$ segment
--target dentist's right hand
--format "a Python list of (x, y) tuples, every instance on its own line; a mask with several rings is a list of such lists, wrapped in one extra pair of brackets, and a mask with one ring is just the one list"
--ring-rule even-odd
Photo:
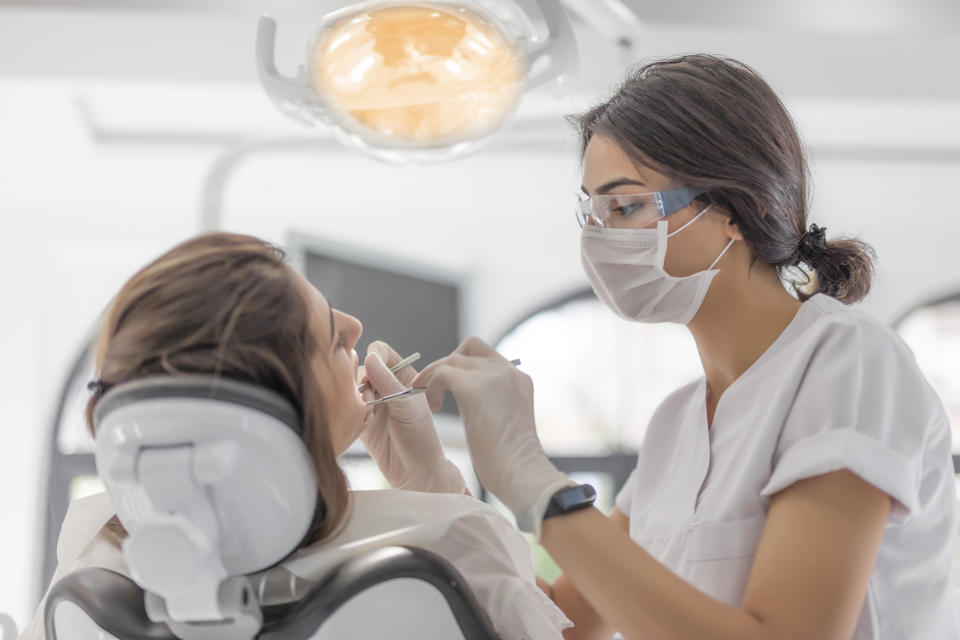
[[(416, 395), (376, 405), (368, 411), (361, 439), (392, 488), (441, 493), (465, 493), (465, 482), (459, 470), (444, 454), (430, 410), (424, 397)], [(370, 384), (370, 389), (364, 392), (364, 400), (374, 400), (374, 391), (383, 396), (405, 390), (417, 372), (413, 367), (407, 366), (392, 374), (390, 368), (402, 359), (386, 342), (376, 341), (369, 345), (364, 364), (364, 374)]]
[(426, 395), (431, 408), (439, 409), (446, 389), (454, 395), (465, 426), (468, 446), (475, 469), (482, 484), (502, 501), (515, 515), (520, 529), (533, 533), (539, 541), (541, 522), (549, 500), (557, 490), (576, 484), (556, 468), (543, 451), (536, 433), (533, 405), (533, 387), (531, 379), (479, 338), (471, 337), (464, 341), (452, 354), (430, 364), (412, 380), (412, 386), (427, 386)]

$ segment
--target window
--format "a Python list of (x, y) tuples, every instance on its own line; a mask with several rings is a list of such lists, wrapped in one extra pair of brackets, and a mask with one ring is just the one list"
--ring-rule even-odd
[(960, 293), (952, 296), (927, 303), (912, 310), (899, 320), (895, 326), (916, 357), (918, 365), (942, 401), (950, 421), (953, 437), (953, 454), (960, 454)]
[[(940, 397), (950, 421), (953, 445), (953, 461), (957, 491), (960, 496), (960, 450), (960, 292), (916, 307), (898, 320), (894, 325), (913, 352), (920, 368), (931, 385)], [(960, 576), (960, 547), (958, 549), (955, 575)]]
[(56, 545), (63, 519), (70, 501), (104, 490), (96, 472), (94, 457), (94, 442), (87, 428), (85, 417), (86, 405), (91, 393), (86, 386), (93, 377), (93, 359), (94, 339), (90, 338), (73, 363), (61, 396), (53, 427), (48, 486), (49, 503), (44, 538), (43, 577), (42, 587), (45, 588), (56, 567)]
[(591, 290), (585, 290), (540, 310), (520, 322), (499, 341), (496, 349), (509, 358), (521, 358), (521, 368), (533, 378), (535, 386), (535, 413), (541, 442), (550, 455), (588, 455), (601, 456), (616, 452), (636, 451), (643, 439), (647, 425), (655, 409), (670, 392), (703, 374), (695, 343), (685, 327), (675, 324), (642, 324), (620, 319), (597, 300)]
[[(674, 324), (648, 324), (629, 322), (616, 316), (600, 302), (588, 288), (543, 307), (518, 323), (497, 344), (496, 349), (507, 358), (521, 358), (521, 367), (535, 382), (534, 408), (538, 435), (553, 463), (575, 481), (592, 484), (597, 491), (597, 507), (607, 513), (613, 508), (615, 497), (636, 464), (636, 454), (655, 409), (670, 392), (703, 375), (695, 343), (685, 326)], [(551, 581), (561, 572), (545, 550), (529, 536), (536, 572)], [(507, 512), (494, 498), (490, 502)]]

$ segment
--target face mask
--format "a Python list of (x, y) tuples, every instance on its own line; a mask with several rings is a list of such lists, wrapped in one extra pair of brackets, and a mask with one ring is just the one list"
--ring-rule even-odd
[(719, 271), (712, 269), (733, 243), (732, 238), (707, 269), (685, 277), (673, 277), (663, 269), (668, 237), (675, 235), (700, 218), (711, 208), (709, 204), (695, 217), (672, 233), (667, 234), (668, 222), (659, 219), (656, 229), (629, 229), (607, 228), (589, 225), (583, 227), (581, 237), (581, 256), (584, 269), (596, 294), (614, 313), (628, 320), (642, 322), (673, 322), (685, 324), (692, 319), (700, 307), (712, 280)]

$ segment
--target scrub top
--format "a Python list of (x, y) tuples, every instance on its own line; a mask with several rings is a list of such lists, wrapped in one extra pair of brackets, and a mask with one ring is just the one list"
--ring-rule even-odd
[(951, 431), (943, 405), (921, 373), (909, 348), (889, 326), (828, 296), (819, 293), (802, 304), (794, 318), (772, 345), (721, 395), (709, 430), (706, 417), (706, 379), (699, 379), (670, 394), (655, 411), (639, 451), (638, 463), (615, 502), (630, 519), (630, 537), (674, 572), (716, 600), (740, 606), (772, 496), (799, 480), (846, 468), (892, 497), (892, 508), (852, 640), (960, 638), (953, 567), (957, 553), (956, 490), (951, 455)]

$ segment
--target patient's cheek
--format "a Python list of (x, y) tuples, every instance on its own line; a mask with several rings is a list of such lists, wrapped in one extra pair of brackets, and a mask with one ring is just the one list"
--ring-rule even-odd
[(354, 385), (344, 388), (338, 389), (337, 397), (331, 401), (329, 426), (331, 439), (339, 454), (345, 451), (347, 447), (360, 437), (364, 428), (364, 401)]

